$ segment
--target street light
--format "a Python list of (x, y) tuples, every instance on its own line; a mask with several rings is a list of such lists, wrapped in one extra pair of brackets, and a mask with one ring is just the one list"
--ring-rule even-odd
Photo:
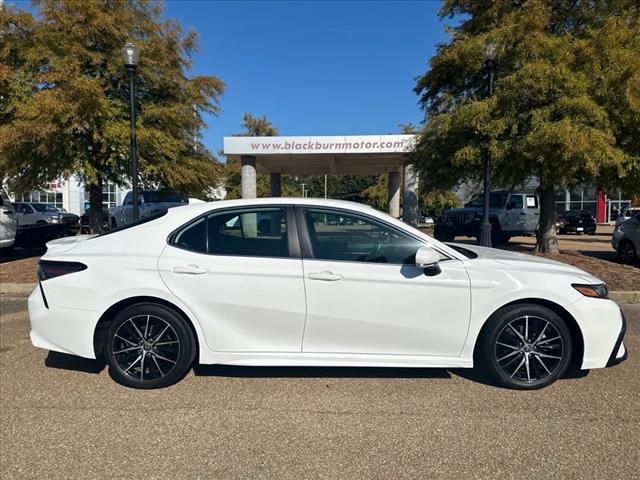
[[(489, 147), (485, 146), (483, 153), (484, 181), (484, 201), (482, 222), (480, 226), (480, 246), (492, 247), (491, 232), (492, 227), (489, 218), (490, 201), (491, 179), (491, 168), (490, 170), (491, 159)], [(488, 98), (492, 97), (493, 93), (493, 87), (496, 55), (497, 49), (495, 44), (490, 43), (485, 47), (484, 58), (484, 64), (487, 72), (488, 82)]]
[(138, 192), (138, 174), (137, 155), (136, 132), (135, 92), (134, 78), (140, 55), (139, 49), (129, 42), (121, 50), (123, 62), (127, 70), (129, 85), (130, 130), (130, 146), (132, 191), (133, 213), (133, 221), (137, 220), (139, 217)]

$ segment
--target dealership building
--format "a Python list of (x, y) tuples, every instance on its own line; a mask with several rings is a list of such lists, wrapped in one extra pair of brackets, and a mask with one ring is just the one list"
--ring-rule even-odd
[[(241, 165), (242, 198), (253, 198), (257, 197), (256, 180), (257, 173), (269, 174), (271, 196), (281, 196), (281, 175), (308, 175), (315, 174), (338, 175), (388, 175), (388, 195), (389, 213), (411, 223), (416, 222), (418, 214), (418, 182), (413, 167), (407, 163), (408, 155), (416, 138), (412, 135), (367, 135), (363, 136), (295, 136), (263, 137), (224, 137), (224, 153), (227, 157), (238, 159)], [(607, 192), (592, 185), (585, 184), (569, 190), (563, 190), (556, 193), (557, 212), (569, 210), (589, 210), (600, 224), (614, 221), (620, 211), (631, 204), (631, 200), (619, 188)], [(89, 206), (89, 195), (79, 178), (73, 176), (68, 179), (50, 183), (44, 189), (14, 195), (14, 201), (37, 202), (51, 204), (75, 214), (82, 214)], [(109, 208), (120, 204), (129, 190), (111, 183), (103, 185), (103, 208)], [(522, 188), (533, 193), (538, 183), (533, 179)], [(224, 188), (218, 187), (216, 193), (217, 198), (224, 198)]]

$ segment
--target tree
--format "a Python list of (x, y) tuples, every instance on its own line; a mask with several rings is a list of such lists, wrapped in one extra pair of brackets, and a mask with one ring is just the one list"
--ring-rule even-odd
[[(557, 252), (554, 191), (588, 181), (604, 186), (619, 182), (631, 193), (640, 189), (640, 20), (638, 6), (631, 0), (600, 2), (585, 1), (561, 2), (549, 0), (471, 2), (464, 0), (445, 0), (440, 16), (462, 18), (458, 26), (451, 28), (451, 41), (439, 46), (427, 72), (418, 78), (415, 90), (425, 113), (425, 121), (416, 146), (415, 160), (428, 187), (449, 189), (461, 181), (480, 181), (482, 177), (481, 154), (484, 148), (491, 153), (494, 185), (520, 185), (534, 175), (540, 182), (541, 211), (537, 244), (538, 252)], [(490, 44), (497, 51), (495, 94), (491, 99), (486, 97), (487, 81), (482, 56)]]
[[(243, 131), (235, 135), (237, 136), (278, 136), (278, 131), (266, 116), (256, 117), (247, 112), (243, 117), (243, 121), (242, 125)], [(241, 198), (241, 168), (240, 163), (237, 159), (227, 158), (224, 165), (223, 174), (225, 181), (226, 198), (231, 199)], [(258, 197), (266, 197), (270, 196), (270, 185), (268, 176), (263, 174), (256, 174), (256, 192)], [(283, 193), (287, 189), (283, 184)]]
[(462, 202), (455, 192), (448, 190), (430, 190), (420, 196), (420, 210), (432, 217), (438, 217), (447, 209), (460, 207)]
[(126, 74), (119, 51), (128, 40), (133, 42), (141, 49), (141, 59), (137, 72), (136, 109), (140, 179), (143, 184), (179, 189), (189, 193), (199, 193), (213, 184), (219, 169), (212, 156), (201, 142), (200, 132), (204, 125), (202, 113), (219, 113), (218, 101), (224, 89), (224, 82), (213, 76), (188, 76), (192, 54), (198, 47), (196, 32), (186, 31), (174, 20), (161, 20), (162, 4), (149, 0), (79, 2), (72, 0), (37, 0), (32, 3), (38, 10), (37, 18), (11, 7), (2, 13), (2, 29), (5, 33), (0, 39), (0, 103), (0, 170), (17, 191), (37, 188), (54, 179), (75, 174), (89, 187), (92, 231), (102, 229), (102, 183), (107, 181), (122, 185), (130, 179), (128, 89)]

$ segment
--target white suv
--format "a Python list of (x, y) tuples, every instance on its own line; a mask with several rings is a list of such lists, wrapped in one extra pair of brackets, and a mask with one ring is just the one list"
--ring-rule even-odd
[(17, 226), (17, 219), (14, 208), (9, 198), (4, 189), (0, 188), (0, 251), (10, 250), (14, 245), (16, 236)]

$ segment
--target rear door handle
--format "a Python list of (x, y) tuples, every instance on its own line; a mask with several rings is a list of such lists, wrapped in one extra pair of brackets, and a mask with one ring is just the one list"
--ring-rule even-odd
[(209, 270), (200, 266), (191, 264), (193, 265), (182, 266), (178, 266), (173, 268), (173, 272), (177, 274), (195, 275), (199, 275), (206, 274)]
[(335, 274), (329, 271), (324, 271), (322, 272), (308, 273), (308, 278), (313, 280), (328, 281), (338, 281), (344, 278), (340, 274)]

